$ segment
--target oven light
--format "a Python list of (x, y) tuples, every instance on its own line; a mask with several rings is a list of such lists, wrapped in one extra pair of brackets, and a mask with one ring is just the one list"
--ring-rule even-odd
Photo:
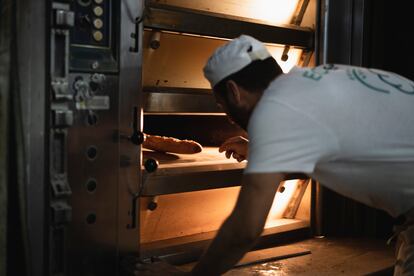
[(299, 180), (289, 180), (282, 183), (284, 189), (279, 188), (279, 191), (276, 193), (274, 201), (268, 216), (265, 228), (273, 227), (280, 223), (280, 219), (283, 218), (284, 211), (285, 211), (295, 192), (298, 187)]
[(295, 11), (299, 1), (297, 0), (258, 0), (254, 1), (250, 1), (251, 9), (251, 14), (249, 14), (249, 17), (260, 19), (276, 24), (289, 24)]

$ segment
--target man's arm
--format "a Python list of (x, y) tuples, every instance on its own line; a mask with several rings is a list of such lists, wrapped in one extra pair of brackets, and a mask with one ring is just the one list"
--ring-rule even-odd
[(236, 205), (230, 216), (228, 217), (219, 230), (217, 235), (208, 249), (197, 265), (193, 268), (192, 275), (220, 275), (232, 268), (253, 245), (262, 232), (266, 221), (267, 216), (272, 205), (274, 197), (280, 183), (284, 178), (284, 174), (274, 173), (260, 173), (258, 174), (247, 174), (243, 176), (242, 185)]

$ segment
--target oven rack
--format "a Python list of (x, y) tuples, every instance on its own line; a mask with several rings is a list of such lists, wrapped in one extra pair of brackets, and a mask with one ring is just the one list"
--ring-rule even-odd
[(214, 37), (232, 39), (243, 34), (251, 35), (266, 43), (282, 44), (287, 46), (291, 46), (304, 49), (313, 49), (314, 41), (314, 32), (311, 28), (301, 27), (292, 24), (284, 25), (274, 25), (264, 21), (236, 16), (186, 8), (157, 3), (150, 1), (146, 7), (146, 15), (144, 21), (144, 27), (150, 29)]
[[(241, 182), (243, 171), (247, 163), (246, 161), (238, 162), (233, 158), (227, 159), (224, 153), (219, 153), (217, 147), (204, 147), (203, 152), (196, 154), (178, 154), (164, 153), (143, 149), (143, 156), (144, 164), (141, 169), (143, 177), (140, 196), (155, 196), (169, 194), (221, 188), (239, 186)], [(286, 180), (297, 179), (309, 179), (306, 175), (298, 173), (292, 173), (287, 176)], [(148, 160), (156, 165), (150, 170), (146, 167)]]
[(205, 147), (201, 153), (188, 155), (182, 154), (173, 154), (156, 152), (144, 149), (143, 154), (144, 164), (149, 160), (156, 160), (157, 164), (156, 169), (152, 172), (146, 171), (144, 165), (142, 169), (143, 175), (143, 183), (141, 191), (141, 196), (155, 196), (159, 195), (212, 189), (236, 186), (240, 185), (243, 171), (246, 165), (246, 162), (239, 163), (233, 159), (226, 159), (224, 153), (219, 153), (217, 147)]

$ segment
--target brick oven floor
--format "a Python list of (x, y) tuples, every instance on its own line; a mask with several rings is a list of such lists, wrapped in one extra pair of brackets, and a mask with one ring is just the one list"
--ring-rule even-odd
[[(385, 241), (381, 240), (363, 239), (344, 239), (323, 238), (319, 239), (311, 239), (295, 243), (290, 245), (312, 251), (311, 254), (275, 261), (238, 268), (232, 270), (225, 274), (225, 276), (262, 275), (268, 276), (273, 275), (350, 275), (374, 275), (378, 276), (383, 275), (392, 275), (394, 259), (394, 245), (387, 246)], [(187, 270), (191, 269), (192, 263), (182, 267), (182, 269)]]

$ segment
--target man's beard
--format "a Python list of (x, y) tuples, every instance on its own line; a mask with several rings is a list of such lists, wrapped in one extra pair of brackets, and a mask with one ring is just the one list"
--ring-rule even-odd
[(252, 110), (247, 110), (239, 108), (230, 104), (228, 105), (227, 106), (227, 114), (231, 121), (232, 121), (238, 125), (247, 132), (247, 128), (250, 117), (252, 113)]

